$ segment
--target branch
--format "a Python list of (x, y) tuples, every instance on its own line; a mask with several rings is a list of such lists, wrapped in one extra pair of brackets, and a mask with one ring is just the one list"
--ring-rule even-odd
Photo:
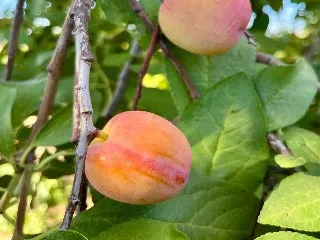
[(267, 136), (268, 142), (270, 146), (276, 153), (281, 154), (288, 155), (292, 155), (292, 153), (287, 147), (284, 143), (277, 135), (273, 133), (269, 133)]
[(88, 28), (88, 23), (90, 19), (90, 15), (91, 7), (93, 3), (92, 0), (75, 0), (73, 7), (71, 12), (74, 18), (76, 34), (75, 34), (77, 57), (76, 61), (79, 61), (79, 68), (76, 74), (78, 77), (78, 84), (75, 88), (80, 108), (80, 130), (79, 141), (76, 153), (76, 171), (71, 196), (64, 217), (63, 221), (60, 227), (61, 230), (66, 230), (70, 227), (73, 215), (77, 206), (80, 202), (81, 185), (83, 181), (83, 176), (85, 160), (89, 141), (96, 132), (96, 129), (93, 124), (92, 115), (92, 108), (89, 87), (90, 68), (93, 58), (90, 48)]
[(307, 60), (310, 61), (314, 59), (316, 57), (319, 50), (320, 42), (320, 34), (318, 34), (315, 38), (311, 45), (306, 48), (305, 53), (304, 55)]
[(68, 13), (64, 22), (62, 32), (58, 40), (57, 44), (50, 62), (47, 68), (48, 76), (45, 88), (43, 100), (42, 100), (38, 114), (36, 123), (33, 125), (32, 132), (29, 138), (30, 142), (32, 140), (44, 124), (48, 119), (50, 113), (51, 113), (54, 103), (54, 99), (55, 97), (63, 63), (66, 56), (69, 45), (71, 39), (73, 26), (73, 20), (69, 17)]
[(255, 216), (255, 220), (253, 224), (252, 230), (248, 238), (249, 240), (253, 240), (255, 239), (256, 229), (258, 225), (258, 218), (263, 207), (264, 203), (267, 198), (269, 194), (277, 183), (277, 179), (274, 178), (272, 172), (273, 174), (273, 169), (270, 167), (269, 167), (263, 180), (263, 190), (259, 201), (257, 205), (257, 211)]
[(244, 34), (246, 37), (248, 41), (248, 44), (253, 46), (256, 47), (257, 45), (257, 44), (254, 39), (254, 37), (247, 29), (244, 33)]
[[(38, 132), (47, 120), (54, 104), (54, 100), (56, 93), (58, 81), (61, 73), (62, 64), (67, 52), (68, 46), (71, 36), (73, 22), (67, 14), (64, 24), (62, 33), (59, 38), (58, 42), (50, 62), (47, 68), (48, 73), (48, 77), (44, 93), (44, 97), (39, 109), (37, 121), (33, 127), (32, 132), (29, 137), (26, 147), (25, 152), (30, 151), (30, 144)], [(27, 201), (28, 191), (31, 179), (32, 173), (31, 166), (33, 166), (35, 158), (32, 151), (27, 154), (27, 160), (28, 162), (24, 169), (22, 181), (22, 185), (15, 229), (15, 231), (12, 239), (23, 239), (23, 228)], [(11, 197), (12, 193), (11, 189), (8, 189), (8, 195)], [(4, 207), (7, 201), (11, 198), (9, 198), (4, 200)], [(25, 161), (22, 158), (21, 161)]]
[(10, 39), (8, 51), (8, 61), (6, 67), (4, 71), (4, 81), (7, 81), (11, 79), (12, 72), (13, 70), (14, 62), (18, 45), (19, 35), (21, 25), (23, 21), (23, 17), (24, 13), (23, 9), (25, 1), (26, 0), (17, 0), (15, 14), (11, 30), (11, 34)]
[(27, 198), (29, 191), (32, 174), (32, 168), (35, 157), (32, 153), (28, 157), (26, 166), (23, 173), (21, 189), (20, 194), (20, 200), (19, 202), (17, 215), (14, 233), (12, 239), (13, 240), (24, 240), (23, 231), (23, 229), (25, 217), (27, 205)]
[[(169, 49), (165, 43), (162, 39), (159, 39), (159, 44), (164, 54), (170, 61), (176, 69), (179, 74), (184, 82), (189, 92), (190, 96), (192, 100), (196, 100), (199, 96), (199, 94), (197, 90), (188, 76), (180, 62), (176, 57)], [(156, 28), (154, 26), (149, 18), (140, 5), (137, 0), (129, 0), (132, 7), (134, 11), (141, 19), (144, 23), (148, 30), (152, 33), (154, 32)]]
[(150, 64), (150, 62), (154, 53), (156, 45), (159, 39), (159, 37), (160, 29), (158, 25), (155, 30), (152, 34), (152, 39), (148, 48), (141, 70), (140, 69), (138, 79), (138, 83), (134, 99), (131, 109), (132, 110), (136, 110), (138, 103), (139, 99), (141, 98), (142, 92), (142, 87), (143, 89), (142, 83), (143, 79), (147, 72)]
[(256, 62), (259, 63), (265, 64), (268, 65), (272, 65), (285, 66), (286, 64), (280, 60), (268, 54), (263, 53), (259, 52), (258, 52), (256, 56)]
[(19, 182), (21, 178), (22, 172), (16, 172), (12, 178), (6, 191), (2, 196), (0, 200), (0, 214), (4, 213), (13, 194), (13, 193), (19, 184)]
[(118, 81), (114, 94), (113, 98), (110, 103), (104, 115), (106, 116), (107, 121), (111, 119), (114, 112), (123, 95), (126, 88), (129, 77), (130, 68), (131, 66), (134, 62), (140, 55), (141, 54), (141, 50), (137, 40), (134, 40), (131, 47), (130, 53), (131, 57), (128, 61), (123, 67), (118, 77)]

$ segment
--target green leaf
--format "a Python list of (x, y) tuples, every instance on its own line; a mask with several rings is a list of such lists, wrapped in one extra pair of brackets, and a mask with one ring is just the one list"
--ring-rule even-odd
[(150, 219), (140, 219), (138, 220), (133, 220), (128, 222), (124, 222), (120, 224), (114, 226), (105, 231), (97, 237), (92, 238), (97, 240), (101, 239), (108, 240), (143, 240), (141, 239), (150, 240), (187, 240), (189, 239), (186, 235), (179, 231), (177, 229), (174, 224), (166, 223), (167, 222), (158, 221)]
[(264, 174), (266, 163), (268, 156), (268, 149), (265, 142), (265, 136), (266, 132), (262, 110), (257, 96), (252, 83), (244, 74), (237, 74), (222, 82), (213, 88), (199, 100), (189, 107), (186, 112), (182, 115), (179, 126), (187, 137), (192, 147), (193, 159), (193, 168), (205, 175), (210, 175), (220, 178), (230, 180), (250, 189), (255, 189), (259, 183)]
[(72, 132), (72, 106), (67, 106), (60, 111), (55, 115), (48, 122), (40, 131), (36, 137), (33, 143), (34, 146), (56, 146), (70, 141), (71, 136)]
[(8, 175), (3, 175), (5, 176), (1, 176), (0, 179), (0, 197), (3, 195), (3, 191), (1, 191), (2, 190), (3, 190), (7, 188), (12, 178), (12, 176)]
[(275, 156), (275, 162), (282, 168), (292, 168), (299, 167), (305, 164), (306, 162), (305, 158), (301, 157), (292, 156), (290, 155), (280, 154)]
[(301, 128), (295, 127), (291, 127), (284, 130), (284, 134), (286, 142), (290, 150), (293, 152), (294, 156), (303, 158), (308, 162), (304, 165), (310, 173), (315, 174), (320, 173), (320, 136), (310, 131)]
[[(204, 177), (197, 175), (193, 175), (186, 189), (177, 197), (159, 204), (143, 206), (124, 204), (107, 199), (101, 200), (91, 209), (78, 215), (73, 222), (72, 228), (80, 232), (89, 239), (94, 239), (97, 235), (106, 237), (118, 233), (117, 237), (125, 237), (129, 240), (134, 239), (157, 239), (161, 236), (156, 233), (162, 229), (170, 232), (173, 236), (185, 237), (175, 229), (177, 229), (193, 240), (208, 240), (215, 239), (224, 240), (235, 239), (244, 240), (250, 232), (252, 227), (254, 217), (256, 213), (257, 199), (252, 193), (248, 192), (237, 185), (228, 183), (215, 181), (213, 177)], [(145, 232), (149, 234), (149, 226), (154, 229), (154, 235), (149, 237), (143, 237)], [(166, 232), (163, 238), (171, 239)], [(129, 233), (132, 235), (125, 235)]]
[[(61, 110), (50, 119), (47, 123), (40, 131), (36, 137), (33, 143), (34, 146), (55, 146), (64, 144), (69, 142), (71, 137), (72, 131), (72, 106), (70, 105)], [(93, 111), (93, 120), (97, 120), (99, 116), (101, 107), (102, 97), (100, 92), (96, 90), (91, 91)]]
[[(252, 79), (255, 72), (255, 51), (243, 38), (234, 48), (224, 54), (212, 57), (208, 57), (192, 54), (173, 46), (170, 47), (186, 71), (187, 74), (200, 94), (202, 96), (206, 94), (207, 90), (216, 84), (239, 72), (243, 72)], [(187, 106), (191, 103), (189, 94), (181, 78), (169, 60), (166, 60), (166, 70), (168, 79), (172, 90), (173, 98), (179, 113), (183, 112)]]
[(285, 231), (281, 232), (269, 233), (255, 239), (258, 240), (316, 240), (316, 238), (303, 234), (292, 232), (283, 232)]
[(318, 79), (313, 69), (306, 60), (302, 59), (292, 66), (273, 66), (268, 68), (260, 73), (255, 82), (257, 90), (261, 98), (268, 122), (268, 130), (270, 131), (290, 125), (296, 122), (301, 118), (302, 118), (307, 111), (317, 91), (317, 83)]
[(67, 231), (56, 231), (48, 235), (45, 239), (46, 240), (58, 240), (56, 239), (63, 240), (88, 240), (87, 238), (78, 232), (77, 232), (73, 230), (69, 230)]
[(17, 92), (16, 99), (13, 106), (12, 113), (12, 124), (14, 128), (19, 127), (25, 119), (39, 108), (45, 85), (45, 81), (42, 77), (38, 79), (20, 82), (10, 82), (6, 83), (6, 84), (15, 88)]
[(1, 124), (0, 131), (0, 154), (4, 156), (6, 158), (10, 160), (15, 149), (13, 132), (11, 120), (11, 113), (12, 109), (15, 99), (16, 95), (16, 91), (14, 88), (5, 86), (4, 85), (0, 85), (0, 120)]
[(282, 180), (278, 187), (273, 191), (265, 203), (258, 219), (259, 223), (265, 224), (298, 230), (314, 232), (320, 231), (320, 220), (319, 215), (320, 207), (320, 177), (308, 175), (301, 173), (297, 173)]
[(43, 176), (44, 176), (50, 179), (55, 179), (61, 177), (65, 175), (70, 175), (74, 173), (74, 158), (73, 156), (71, 157), (65, 157), (65, 161), (61, 161), (57, 159), (50, 161), (50, 162), (42, 172)]
[[(111, 0), (99, 0), (98, 3), (102, 8), (108, 21), (116, 25), (124, 30), (128, 31), (136, 37), (140, 39), (146, 35), (147, 31), (146, 27), (142, 21), (133, 10), (128, 0), (119, 0), (115, 1)], [(157, 19), (158, 11), (160, 4), (161, 0), (155, 0), (151, 1), (147, 0), (140, 0), (139, 2), (142, 6), (149, 17), (153, 20)], [(132, 30), (130, 30), (129, 24), (136, 27)]]

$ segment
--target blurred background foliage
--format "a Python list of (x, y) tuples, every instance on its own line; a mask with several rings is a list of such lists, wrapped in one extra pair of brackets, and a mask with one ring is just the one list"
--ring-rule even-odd
[[(74, 170), (72, 153), (74, 146), (68, 142), (70, 136), (72, 108), (71, 109), (74, 60), (74, 49), (72, 44), (64, 63), (62, 75), (51, 120), (42, 131), (42, 135), (35, 142), (37, 160), (43, 162), (40, 170), (33, 176), (31, 193), (29, 197), (29, 211), (26, 219), (25, 232), (31, 235), (42, 232), (57, 225), (61, 221), (69, 193), (71, 189), (72, 174)], [(15, 146), (18, 151), (25, 141), (36, 118), (35, 114), (40, 102), (46, 78), (46, 66), (50, 59), (61, 31), (61, 27), (70, 2), (63, 0), (48, 1), (42, 0), (27, 0), (25, 6), (25, 17), (21, 30), (19, 42), (19, 49), (13, 74), (13, 83), (17, 88), (17, 95), (19, 100), (15, 104), (13, 114), (13, 127), (15, 134)], [(257, 50), (271, 54), (288, 63), (294, 63), (301, 55), (311, 61), (315, 69), (320, 73), (320, 10), (318, 0), (293, 1), (287, 0), (252, 0), (253, 9), (254, 13), (249, 27), (258, 44)], [(107, 21), (100, 5), (101, 0), (93, 9), (90, 25), (90, 40), (95, 59), (92, 68), (90, 87), (94, 108), (94, 115), (98, 127), (103, 126), (105, 122), (104, 113), (112, 96), (121, 67), (130, 57), (130, 48), (136, 25), (126, 25), (120, 26)], [(143, 82), (144, 87), (142, 100), (139, 105), (139, 109), (146, 109), (172, 120), (177, 116), (177, 111), (172, 103), (170, 91), (164, 72), (162, 54), (158, 51), (153, 57), (149, 71)], [(7, 50), (11, 22), (15, 5), (15, 0), (2, 0), (0, 6), (0, 79), (3, 75), (3, 70), (7, 60)], [(137, 76), (144, 54), (143, 50), (141, 57), (132, 65), (128, 89), (116, 112), (127, 110), (131, 104), (137, 80)], [(0, 215), (0, 239), (10, 239), (13, 230), (13, 226), (10, 219), (15, 217), (17, 209), (17, 200), (10, 202), (11, 207), (6, 211), (6, 216)], [(299, 124), (304, 127), (315, 131), (320, 124), (319, 119), (320, 112), (319, 99), (316, 99), (308, 114)], [(13, 173), (12, 165), (0, 159), (0, 197), (7, 186)], [(142, 40), (141, 44), (145, 50), (147, 40)], [(89, 197), (88, 204), (93, 205)], [(49, 129), (60, 129), (54, 132)]]

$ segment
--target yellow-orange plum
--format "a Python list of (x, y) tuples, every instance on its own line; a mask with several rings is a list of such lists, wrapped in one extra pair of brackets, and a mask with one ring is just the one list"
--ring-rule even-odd
[(159, 11), (159, 22), (161, 29), (168, 39), (178, 46), (192, 53), (207, 55), (215, 55), (226, 51), (235, 46), (242, 36), (250, 20), (252, 11), (250, 0), (164, 0)]
[(185, 186), (189, 178), (191, 163), (191, 148), (186, 138), (180, 130), (170, 122), (155, 114), (142, 111), (129, 111), (118, 114), (108, 122), (99, 135), (89, 146), (85, 166), (85, 172), (88, 180), (94, 188), (104, 195), (112, 199), (122, 202), (134, 204), (148, 204), (157, 203), (171, 198), (179, 193)]

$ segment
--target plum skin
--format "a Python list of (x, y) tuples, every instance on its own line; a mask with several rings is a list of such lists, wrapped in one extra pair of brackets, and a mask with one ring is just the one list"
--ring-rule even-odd
[(169, 40), (181, 48), (195, 54), (208, 55), (216, 55), (227, 51), (236, 45), (242, 36), (251, 18), (252, 10), (250, 0), (164, 0), (159, 9), (159, 23), (162, 31)]
[(186, 138), (179, 129), (170, 122), (155, 114), (142, 111), (129, 111), (118, 114), (107, 123), (105, 127), (101, 130), (102, 134), (89, 145), (85, 165), (85, 173), (88, 180), (94, 188), (104, 195), (110, 198), (121, 202), (135, 204), (151, 204), (161, 202), (171, 198), (178, 194), (185, 186), (189, 178), (191, 166), (191, 148)]

